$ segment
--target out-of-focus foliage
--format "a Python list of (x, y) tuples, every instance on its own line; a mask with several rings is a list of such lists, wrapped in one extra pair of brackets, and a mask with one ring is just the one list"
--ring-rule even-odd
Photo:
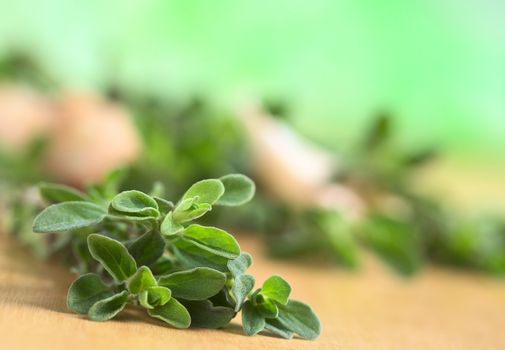
[(45, 70), (39, 62), (26, 52), (20, 50), (15, 51), (11, 51), (8, 56), (0, 57), (0, 81), (4, 80), (21, 81), (45, 90), (50, 90), (56, 86), (56, 82), (48, 71)]
[[(346, 267), (353, 268), (359, 266), (361, 248), (365, 247), (375, 252), (383, 261), (402, 274), (413, 274), (427, 262), (437, 262), (500, 274), (505, 273), (505, 218), (462, 220), (437, 200), (419, 194), (410, 176), (417, 168), (431, 160), (437, 153), (436, 149), (405, 150), (397, 141), (392, 118), (386, 114), (380, 114), (357, 144), (345, 154), (339, 168), (335, 170), (334, 181), (354, 191), (365, 202), (365, 212), (357, 218), (346, 217), (345, 213), (310, 205), (304, 208), (279, 200), (259, 186), (256, 198), (249, 204), (230, 214), (226, 208), (205, 218), (205, 223), (263, 233), (268, 253), (278, 257), (325, 256)], [(144, 152), (138, 161), (122, 171), (113, 173), (115, 186), (150, 191), (153, 180), (164, 179), (164, 187), (169, 197), (180, 196), (182, 190), (201, 178), (217, 178), (223, 174), (239, 172), (254, 176), (254, 169), (250, 168), (248, 147), (239, 123), (230, 115), (221, 112), (200, 96), (188, 101), (168, 101), (155, 96), (143, 95), (116, 87), (108, 92), (108, 96), (124, 104), (133, 111), (136, 123), (144, 141)], [(23, 195), (27, 184), (48, 176), (38, 171), (37, 152), (27, 150), (25, 155), (3, 156), (0, 179), (4, 187), (12, 188), (7, 199), (9, 231), (28, 231), (24, 225), (36, 206), (28, 203)], [(286, 120), (290, 107), (275, 100), (267, 100), (265, 105), (271, 113)], [(90, 191), (114, 193), (118, 188), (108, 189), (96, 184)], [(52, 241), (51, 252), (64, 243)], [(18, 236), (30, 237), (27, 232)], [(75, 250), (80, 252), (82, 247), (76, 246)]]
[(197, 180), (206, 177), (218, 177), (223, 174), (236, 172), (247, 168), (246, 146), (241, 135), (240, 127), (231, 116), (221, 113), (206, 100), (197, 96), (187, 101), (167, 101), (155, 96), (141, 96), (123, 92), (118, 89), (110, 89), (109, 96), (124, 103), (133, 111), (136, 124), (140, 131), (145, 145), (143, 155), (139, 161), (131, 166), (124, 183), (125, 187), (133, 187), (146, 190), (155, 179), (163, 179), (169, 193), (179, 196), (181, 188), (185, 188)]

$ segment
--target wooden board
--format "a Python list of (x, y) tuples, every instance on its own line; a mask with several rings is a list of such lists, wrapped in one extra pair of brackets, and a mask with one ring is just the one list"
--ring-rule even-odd
[(249, 236), (239, 237), (243, 248), (256, 256), (252, 272), (260, 282), (275, 272), (284, 276), (293, 284), (293, 297), (310, 303), (321, 317), (324, 332), (316, 342), (297, 339), (289, 341), (262, 334), (254, 337), (247, 337), (242, 334), (239, 320), (235, 320), (226, 330), (205, 330), (201, 329), (177, 330), (144, 316), (140, 310), (131, 310), (114, 320), (103, 323), (93, 322), (67, 311), (65, 304), (66, 289), (74, 276), (56, 264), (38, 261), (4, 235), (0, 236), (0, 349), (87, 349), (137, 349), (217, 349), (222, 350), (257, 349), (389, 349), (469, 349), (474, 350), (505, 349), (505, 282), (475, 274), (430, 268), (414, 279), (403, 279), (395, 276), (371, 259), (366, 259), (366, 266), (358, 273), (346, 272), (335, 267), (311, 266), (268, 260), (261, 255), (258, 242)]

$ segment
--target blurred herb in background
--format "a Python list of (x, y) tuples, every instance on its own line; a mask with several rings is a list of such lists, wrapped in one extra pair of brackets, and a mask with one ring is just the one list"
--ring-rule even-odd
[[(339, 167), (334, 169), (333, 181), (355, 193), (364, 204), (364, 211), (356, 217), (348, 217), (345, 212), (321, 207), (315, 204), (300, 206), (278, 198), (267, 190), (257, 178), (258, 194), (250, 204), (231, 213), (226, 209), (207, 215), (203, 223), (262, 233), (269, 253), (277, 257), (328, 256), (341, 265), (351, 268), (359, 267), (361, 246), (370, 249), (401, 274), (413, 274), (427, 262), (436, 262), (501, 274), (505, 272), (505, 238), (503, 218), (462, 219), (445, 207), (441, 201), (419, 194), (411, 175), (421, 166), (430, 162), (439, 152), (434, 149), (406, 150), (396, 142), (393, 118), (382, 112), (374, 120), (359, 142), (349, 152), (338, 155)], [(172, 101), (155, 96), (129, 92), (127, 88), (115, 86), (107, 91), (107, 96), (127, 106), (133, 113), (135, 122), (142, 137), (144, 149), (138, 160), (122, 171), (113, 173), (106, 183), (115, 185), (109, 188), (97, 184), (88, 188), (91, 192), (111, 194), (121, 189), (136, 189), (146, 192), (151, 191), (150, 185), (158, 179), (164, 179), (162, 185), (169, 197), (177, 197), (182, 194), (180, 190), (203, 178), (215, 178), (224, 173), (245, 173), (255, 178), (256, 172), (250, 160), (250, 148), (239, 121), (230, 114), (222, 112), (202, 97), (195, 97), (186, 101)], [(37, 205), (30, 204), (23, 195), (29, 183), (34, 183), (38, 180), (51, 180), (50, 176), (39, 171), (42, 159), (39, 153), (29, 148), (23, 154), (2, 156), (1, 183), (11, 189), (5, 197), (8, 210), (3, 221), (10, 223), (6, 229), (16, 232), (27, 231), (22, 236), (31, 237), (25, 225)], [(18, 59), (12, 59), (0, 64), (4, 76), (20, 78), (29, 83), (39, 74), (29, 72), (37, 66)], [(278, 99), (266, 99), (265, 107), (269, 114), (288, 122), (290, 106)], [(85, 255), (82, 241), (71, 249)], [(51, 241), (56, 248), (70, 243), (61, 241)], [(22, 74), (10, 74), (8, 70), (26, 72)]]

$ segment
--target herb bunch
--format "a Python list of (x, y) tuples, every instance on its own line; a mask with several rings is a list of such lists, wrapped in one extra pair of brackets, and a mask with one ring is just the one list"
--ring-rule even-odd
[(134, 190), (115, 194), (113, 183), (92, 187), (85, 193), (62, 185), (41, 184), (40, 193), (51, 204), (34, 219), (33, 230), (40, 233), (70, 233), (72, 250), (80, 275), (68, 289), (67, 306), (74, 312), (87, 315), (91, 320), (104, 321), (113, 318), (129, 304), (145, 309), (148, 315), (161, 320), (177, 328), (200, 327), (223, 328), (241, 311), (243, 330), (248, 336), (266, 330), (285, 338), (291, 338), (295, 334), (308, 339), (315, 339), (321, 333), (319, 320), (310, 307), (303, 303), (289, 298), (292, 287), (281, 277), (274, 275), (266, 280), (261, 287), (254, 290), (255, 278), (247, 273), (247, 268), (253, 263), (250, 254), (242, 251), (234, 236), (219, 228), (200, 225), (192, 222), (207, 213), (215, 206), (236, 206), (246, 203), (254, 196), (255, 184), (244, 175), (231, 174), (217, 179), (202, 180), (192, 185), (177, 203), (166, 200), (158, 183), (149, 194)]
[(301, 210), (292, 208), (286, 203), (269, 201), (270, 211), (276, 213), (266, 218), (265, 226), (267, 246), (273, 256), (297, 258), (304, 255), (327, 254), (344, 267), (355, 268), (359, 265), (362, 248), (370, 249), (384, 262), (402, 275), (413, 275), (429, 262), (433, 262), (500, 275), (505, 274), (505, 219), (501, 216), (469, 218), (463, 217), (456, 211), (445, 208), (443, 201), (419, 193), (412, 175), (422, 166), (432, 161), (439, 152), (433, 148), (407, 150), (396, 143), (393, 119), (389, 114), (382, 113), (375, 118), (361, 141), (343, 159), (341, 167), (335, 171), (335, 181), (356, 192), (365, 204), (365, 211), (358, 219), (350, 220), (344, 213), (323, 208), (309, 207)]

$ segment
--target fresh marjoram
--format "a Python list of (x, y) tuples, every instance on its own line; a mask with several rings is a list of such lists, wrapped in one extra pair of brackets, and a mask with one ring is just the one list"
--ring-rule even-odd
[(81, 274), (69, 287), (66, 304), (74, 312), (87, 315), (91, 320), (102, 321), (112, 319), (129, 304), (144, 308), (148, 314), (177, 328), (199, 327), (212, 328), (223, 328), (241, 311), (244, 333), (254, 335), (261, 331), (266, 330), (285, 338), (292, 338), (294, 334), (307, 339), (314, 339), (320, 335), (320, 322), (310, 307), (301, 302), (289, 299), (291, 287), (282, 277), (274, 275), (267, 279), (262, 286), (254, 291), (255, 278), (245, 272), (252, 263), (250, 254), (243, 252), (233, 236), (221, 229), (192, 223), (216, 206), (236, 206), (248, 202), (254, 195), (255, 185), (248, 177), (238, 174), (231, 174), (218, 179), (202, 180), (191, 186), (176, 204), (163, 198), (163, 188), (155, 186), (150, 194), (134, 190), (111, 194), (110, 186), (94, 187), (85, 193), (61, 185), (41, 184), (40, 191), (45, 200), (52, 203), (35, 218), (33, 230), (40, 233), (58, 233), (71, 232), (72, 247), (77, 258), (77, 269)]

